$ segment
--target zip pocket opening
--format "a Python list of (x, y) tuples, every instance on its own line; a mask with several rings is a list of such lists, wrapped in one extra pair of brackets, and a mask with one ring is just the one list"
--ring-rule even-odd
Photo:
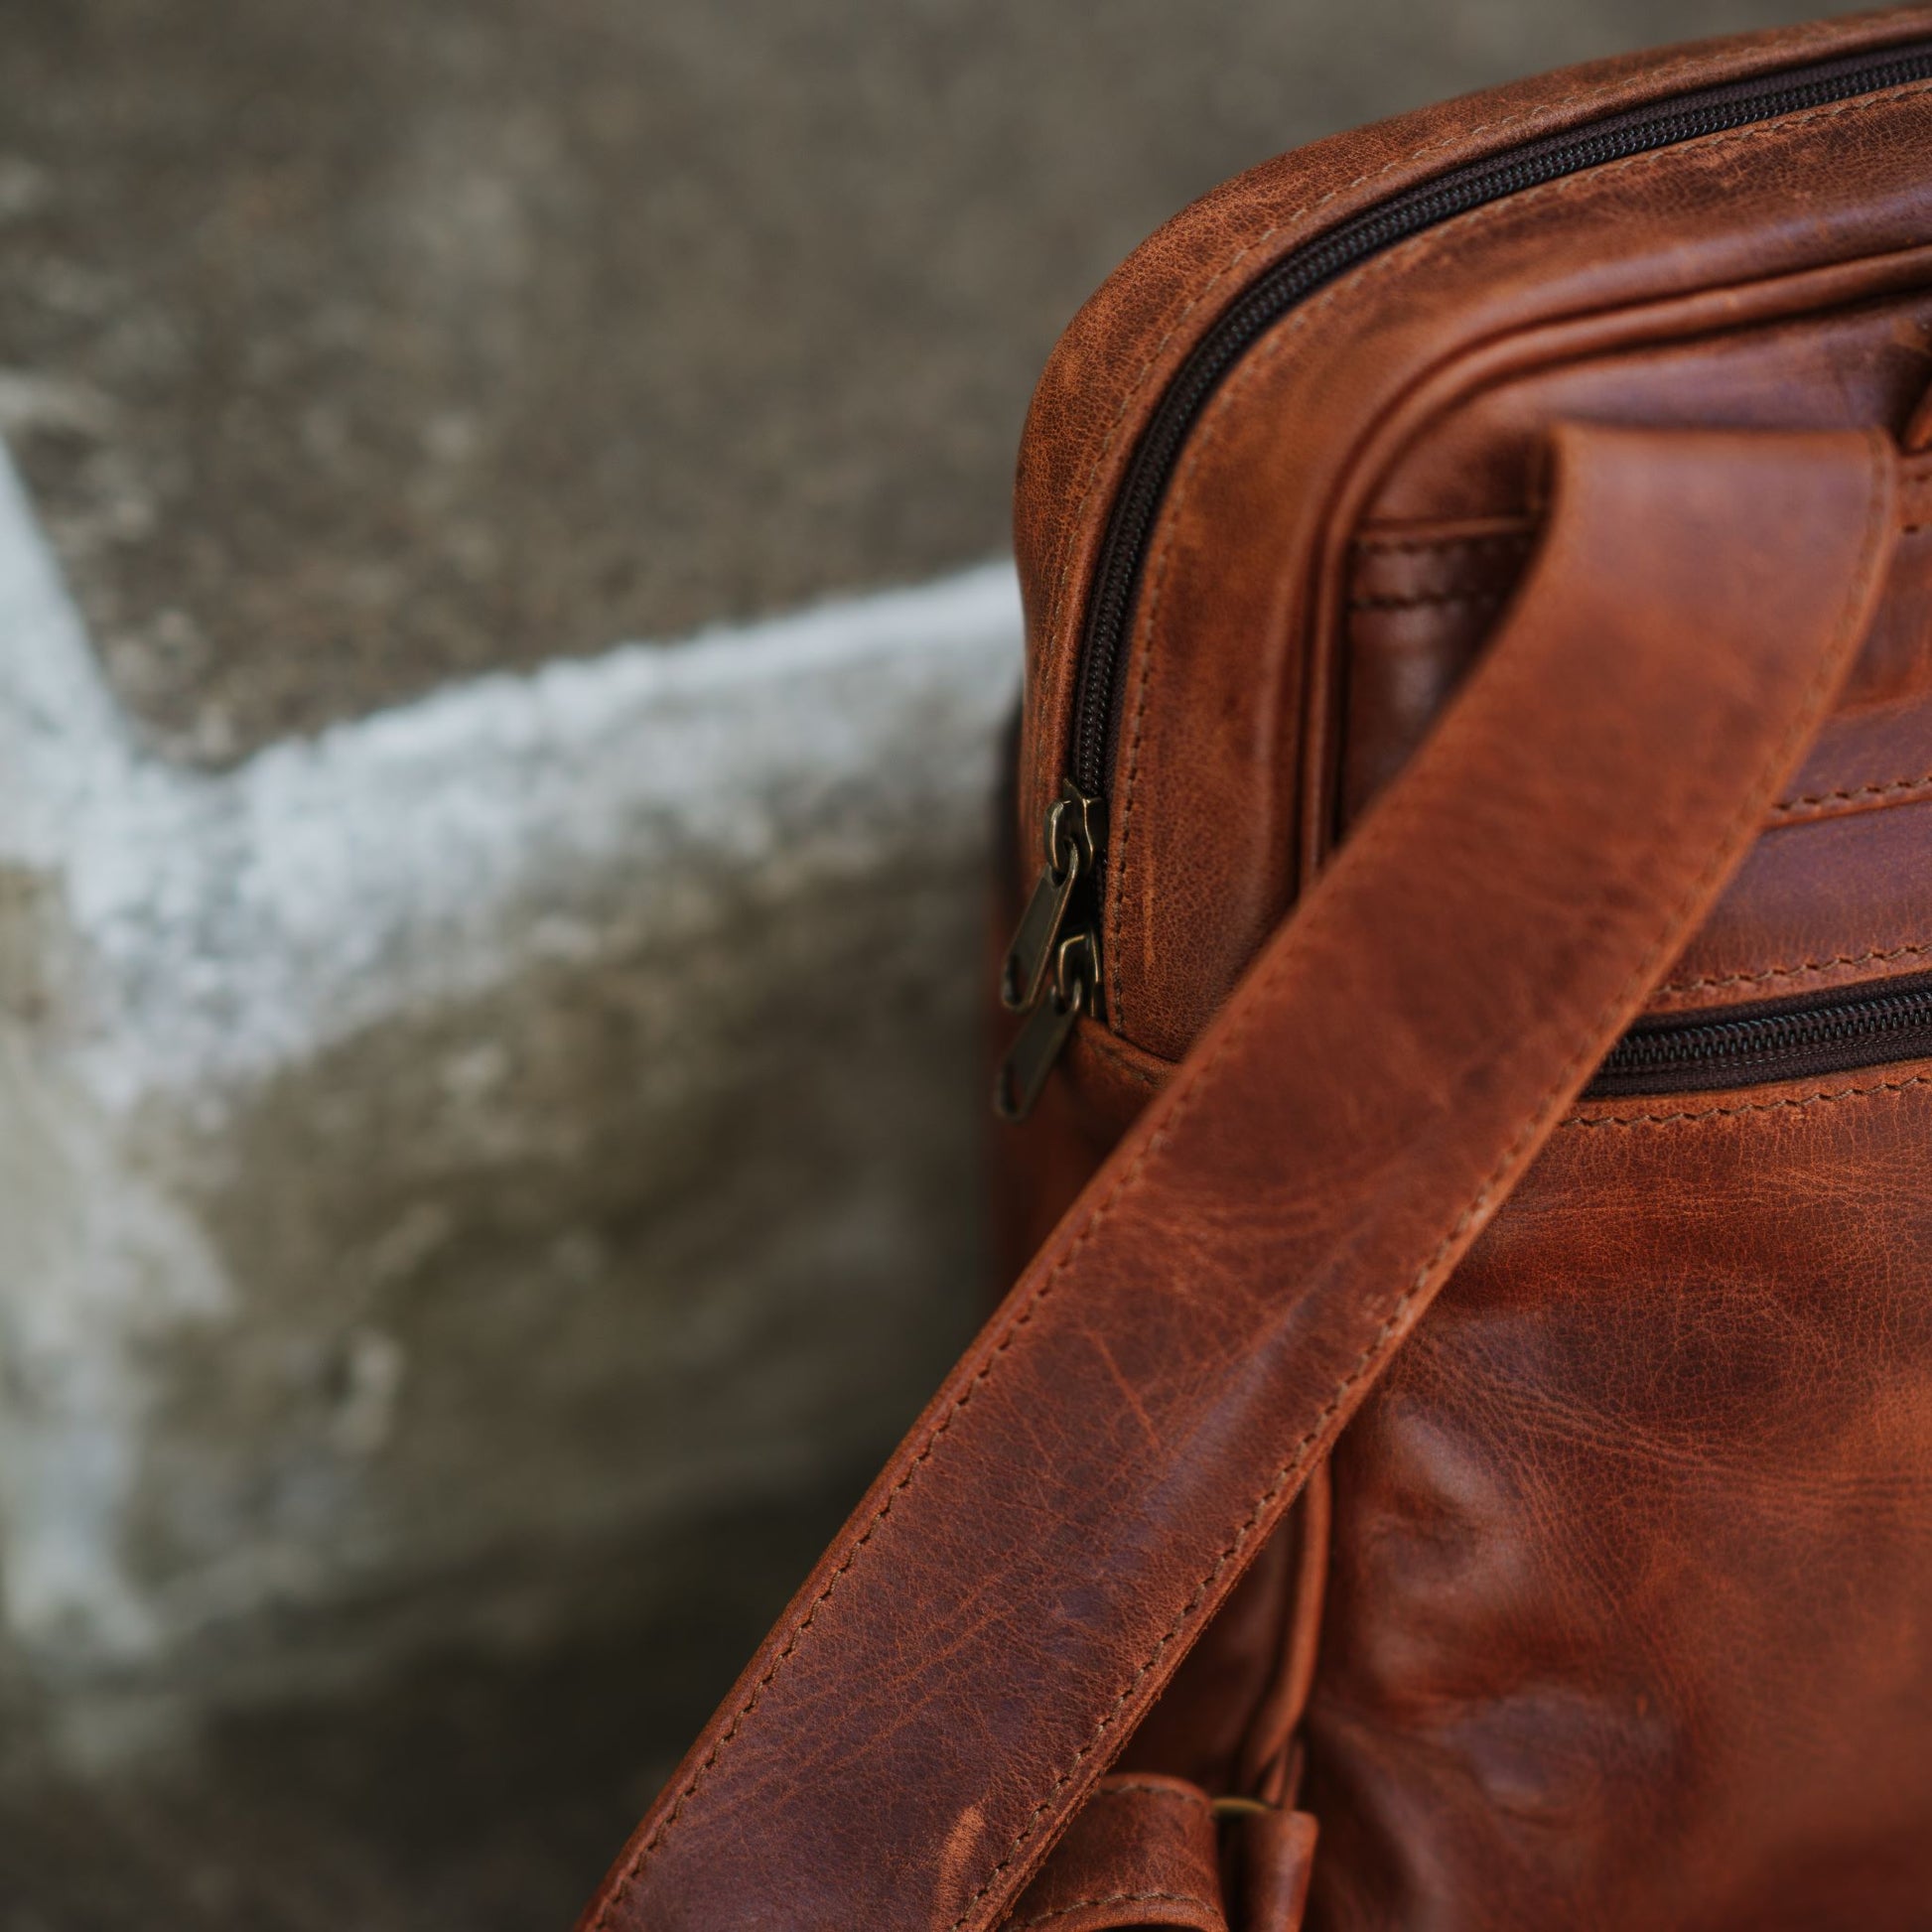
[(1604, 1059), (1585, 1093), (1585, 1098), (1658, 1095), (1763, 1085), (1932, 1057), (1932, 976), (1931, 972), (1731, 1008), (1699, 1010), (1647, 1019), (1636, 1023)]

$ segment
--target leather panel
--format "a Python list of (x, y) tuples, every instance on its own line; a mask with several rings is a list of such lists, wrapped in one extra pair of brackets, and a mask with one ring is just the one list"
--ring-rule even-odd
[(1728, 1932), (1921, 1926), (1932, 1894), (1932, 1062), (1803, 1085), (1586, 1106), (1555, 1138), (1338, 1448), (1330, 1612), (1310, 1734), (1309, 1804), (1324, 1826), (1312, 1922), (1332, 1932), (1547, 1932), (1548, 1927)]
[[(1342, 824), (1351, 823), (1408, 757), (1468, 669), (1518, 581), (1535, 539), (1532, 521), (1521, 514), (1483, 519), (1432, 519), (1371, 525), (1353, 544), (1346, 619), (1347, 720), (1339, 805)], [(1767, 828), (1807, 819), (1870, 810), (1932, 794), (1926, 752), (1932, 737), (1932, 526), (1905, 524), (1885, 598), (1835, 715), (1767, 819)]]
[(1730, 889), (1652, 997), (1655, 1011), (1683, 1011), (1744, 1003), (1927, 971), (1932, 959), (1932, 803), (1916, 802), (1863, 814), (1798, 823), (1760, 838)]
[[(1416, 430), (1378, 483), (1351, 551), (1344, 608), (1345, 715), (1338, 809), (1345, 825), (1408, 757), (1474, 656), (1519, 574), (1532, 536), (1537, 462), (1548, 422), (1558, 420), (1773, 428), (1880, 426), (1900, 431), (1932, 383), (1932, 249), (1903, 257), (1908, 278), (1925, 283), (1909, 292), (1741, 329), (1711, 327), (1743, 299), (1738, 291), (1665, 309), (1645, 332), (1693, 329), (1694, 338), (1587, 354), (1592, 330), (1553, 330), (1535, 352), (1558, 360), (1497, 379), (1493, 345), (1482, 356), (1481, 386)], [(1932, 690), (1932, 533), (1906, 511), (1906, 536), (1887, 603), (1841, 702), (1852, 710)], [(1862, 742), (1829, 731), (1809, 759), (1800, 791), (1832, 792), (1896, 776), (1861, 761)], [(1852, 296), (1870, 280), (1899, 274), (1901, 257), (1846, 266), (1826, 289), (1814, 275), (1751, 293), (1795, 302)]]

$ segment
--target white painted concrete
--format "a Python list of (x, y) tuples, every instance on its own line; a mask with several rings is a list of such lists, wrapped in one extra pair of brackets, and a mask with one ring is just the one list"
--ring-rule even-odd
[(391, 1658), (455, 1616), (534, 1639), (581, 1612), (579, 1566), (647, 1547), (654, 1526), (736, 1487), (790, 1482), (885, 1440), (962, 1329), (972, 1296), (979, 891), (993, 740), (1017, 690), (1020, 617), (1005, 565), (753, 626), (477, 681), (206, 774), (148, 757), (113, 701), (11, 469), (0, 466), (0, 1680), (33, 1689), (160, 1683), (218, 1696)]

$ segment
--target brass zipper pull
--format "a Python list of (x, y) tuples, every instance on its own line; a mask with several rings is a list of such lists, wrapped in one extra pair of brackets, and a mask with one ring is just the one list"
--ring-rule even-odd
[(1094, 934), (1084, 927), (1062, 937), (1055, 951), (1053, 976), (1000, 1065), (995, 1085), (994, 1108), (1001, 1120), (1016, 1123), (1026, 1118), (1035, 1103), (1080, 1015), (1091, 1008), (1098, 979), (1098, 957)]
[(1069, 779), (1049, 810), (1043, 826), (1044, 864), (1003, 962), (1000, 985), (1001, 1002), (1013, 1013), (1028, 1013), (1036, 1006), (1080, 879), (1093, 875), (1095, 858), (1104, 840), (1104, 806), (1084, 793)]
[(1105, 805), (1068, 779), (1046, 816), (1043, 829), (1044, 865), (1002, 964), (1000, 993), (1008, 1010), (1028, 1016), (998, 1071), (994, 1100), (996, 1114), (1010, 1123), (1024, 1119), (1032, 1109), (1081, 1014), (1097, 1009), (1100, 978), (1098, 941), (1091, 888), (1105, 836)]

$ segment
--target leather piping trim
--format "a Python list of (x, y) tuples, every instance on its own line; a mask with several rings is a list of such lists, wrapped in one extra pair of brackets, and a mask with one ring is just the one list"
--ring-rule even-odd
[(1186, 1806), (1211, 1809), (1212, 1802), (1203, 1791), (1184, 1789), (1176, 1784), (1125, 1777), (1104, 1782), (1096, 1787), (1089, 1802), (1130, 1794), (1158, 1797)]
[(1383, 613), (1435, 607), (1480, 606), (1501, 604), (1510, 592), (1504, 587), (1414, 594), (1406, 596), (1362, 596), (1349, 599), (1346, 608), (1351, 613)]
[(1441, 534), (1433, 536), (1368, 533), (1358, 536), (1350, 546), (1357, 553), (1370, 556), (1437, 554), (1467, 550), (1528, 548), (1536, 537), (1535, 525), (1526, 517), (1496, 520), (1510, 527), (1475, 533)]
[[(1083, 1043), (1088, 1049), (1140, 1084), (1157, 1088), (1165, 1086), (1180, 1062), (1168, 1060), (1140, 1048), (1127, 1049), (1132, 1042), (1117, 1041), (1113, 1035), (1096, 1028)], [(1158, 1065), (1147, 1064), (1157, 1061)]]

